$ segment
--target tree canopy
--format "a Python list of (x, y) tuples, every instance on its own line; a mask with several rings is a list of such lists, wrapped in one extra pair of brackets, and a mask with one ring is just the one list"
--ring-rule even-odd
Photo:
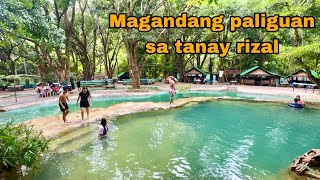
[[(132, 80), (134, 89), (140, 87), (139, 78), (151, 78), (166, 77), (175, 73), (179, 73), (182, 80), (185, 71), (193, 67), (198, 67), (208, 72), (217, 72), (221, 70), (244, 70), (258, 65), (281, 75), (287, 75), (299, 69), (313, 70), (319, 73), (320, 67), (318, 58), (320, 53), (320, 33), (319, 29), (320, 9), (320, 0), (228, 0), (221, 1), (213, 0), (122, 0), (1, 0), (0, 5), (0, 75), (19, 74), (39, 74), (43, 80), (69, 81), (71, 77), (89, 80), (96, 74), (103, 74), (110, 78), (115, 77), (123, 71), (128, 71)], [(225, 30), (221, 32), (213, 32), (209, 29), (165, 28), (152, 30), (148, 32), (140, 32), (136, 29), (123, 28), (115, 29), (109, 27), (109, 13), (124, 13), (130, 16), (140, 17), (149, 14), (156, 16), (178, 16), (184, 12), (188, 13), (188, 16), (217, 16), (221, 14), (225, 15), (224, 22)], [(223, 58), (210, 54), (176, 54), (172, 46), (178, 38), (183, 42), (232, 42), (232, 46), (247, 38), (256, 42), (272, 41), (276, 37), (280, 42), (280, 54), (236, 54), (235, 48), (231, 48), (227, 56)], [(265, 12), (268, 16), (278, 14), (284, 16), (312, 16), (316, 18), (316, 27), (307, 29), (289, 28), (281, 29), (276, 32), (268, 32), (264, 29), (250, 29), (240, 28), (233, 32), (229, 32), (229, 16), (251, 16), (259, 12)], [(169, 44), (170, 54), (145, 54), (145, 46), (146, 42), (165, 42)], [(317, 77), (312, 77), (317, 82)]]

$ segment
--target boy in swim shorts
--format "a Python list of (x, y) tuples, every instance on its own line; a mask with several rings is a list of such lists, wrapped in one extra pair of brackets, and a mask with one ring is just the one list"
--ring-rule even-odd
[(63, 121), (66, 122), (66, 116), (67, 116), (69, 112), (69, 108), (67, 103), (67, 99), (70, 103), (71, 102), (68, 97), (68, 91), (67, 87), (64, 87), (63, 90), (64, 90), (62, 94), (60, 95), (59, 100), (59, 105), (60, 109), (63, 113)]

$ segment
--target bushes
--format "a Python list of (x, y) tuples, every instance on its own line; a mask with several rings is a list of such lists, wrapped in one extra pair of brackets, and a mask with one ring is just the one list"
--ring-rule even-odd
[(2, 169), (19, 168), (24, 165), (28, 167), (33, 168), (37, 167), (41, 153), (46, 153), (48, 150), (48, 146), (49, 140), (46, 140), (42, 135), (42, 133), (35, 133), (32, 128), (24, 124), (13, 124), (13, 122), (9, 122), (4, 124), (0, 124), (0, 171)]
[(176, 88), (179, 92), (183, 92), (190, 91), (191, 87), (191, 85), (189, 84), (180, 84), (176, 86)]

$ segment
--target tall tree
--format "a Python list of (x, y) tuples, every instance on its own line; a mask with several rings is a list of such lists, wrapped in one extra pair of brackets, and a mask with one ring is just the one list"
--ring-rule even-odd
[[(139, 55), (139, 51), (138, 53), (140, 43), (143, 39), (144, 36), (141, 35), (141, 33), (134, 29), (125, 28), (127, 29), (122, 29), (123, 37), (123, 41), (125, 46), (129, 68), (129, 73), (132, 80), (132, 86), (135, 90), (140, 88), (140, 78)], [(126, 13), (127, 16), (131, 16), (140, 17), (149, 14), (157, 14), (157, 10), (163, 5), (163, 0), (159, 1), (147, 0), (122, 0), (118, 1), (110, 0), (110, 2), (113, 8), (114, 12), (118, 14), (122, 13)]]
[(87, 0), (78, 0), (77, 2), (79, 6), (80, 12), (76, 20), (75, 25), (75, 29), (72, 33), (73, 41), (76, 53), (78, 53), (80, 61), (82, 65), (83, 69), (83, 75), (86, 80), (90, 80), (93, 78), (96, 67), (96, 63), (97, 49), (96, 51), (99, 26), (96, 15), (94, 12), (94, 5), (90, 6), (89, 1)]

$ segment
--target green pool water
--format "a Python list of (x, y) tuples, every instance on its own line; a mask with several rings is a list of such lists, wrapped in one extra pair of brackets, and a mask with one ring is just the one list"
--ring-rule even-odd
[(39, 171), (33, 176), (23, 177), (27, 179), (108, 179), (222, 179), (278, 179), (286, 177), (285, 170), (294, 158), (312, 148), (319, 146), (320, 111), (315, 109), (293, 109), (276, 103), (259, 103), (235, 101), (215, 101), (167, 111), (149, 112), (130, 115), (120, 117), (108, 125), (110, 130), (108, 138), (101, 141), (97, 141), (98, 122), (82, 128), (53, 142), (56, 151), (43, 162)]
[[(20, 109), (12, 110), (6, 112), (0, 113), (0, 123), (9, 121), (13, 120), (16, 122), (20, 122), (31, 119), (39, 117), (53, 116), (54, 115), (61, 114), (58, 103), (48, 103), (44, 102), (43, 104), (38, 105)], [(93, 100), (93, 108), (105, 108), (115, 104), (126, 102), (144, 102), (148, 101), (155, 102), (168, 102), (169, 98), (168, 93), (158, 93), (154, 95), (142, 96), (132, 96), (110, 97), (99, 97), (95, 98), (92, 92)], [(259, 95), (255, 94), (250, 94), (230, 92), (211, 91), (205, 92), (197, 91), (189, 92), (177, 93), (174, 98), (177, 99), (187, 97), (231, 97), (247, 99), (254, 99), (258, 98), (263, 99), (284, 99), (288, 100), (293, 98), (292, 97), (286, 96)], [(76, 107), (74, 100), (69, 106), (71, 113), (79, 109), (79, 107)]]

